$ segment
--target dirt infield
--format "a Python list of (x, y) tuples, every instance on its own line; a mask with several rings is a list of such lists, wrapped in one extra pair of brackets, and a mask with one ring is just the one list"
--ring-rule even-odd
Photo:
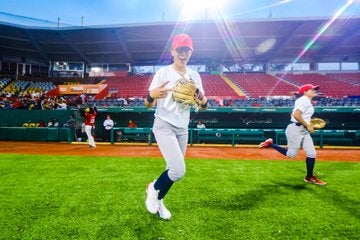
[[(94, 156), (109, 156), (156, 157), (162, 157), (156, 145), (134, 144), (116, 144), (112, 145), (107, 143), (98, 144), (96, 149), (89, 148), (85, 143), (73, 143), (73, 144), (54, 142), (31, 142), (9, 141), (0, 141), (0, 153), (42, 154), (55, 155), (81, 155)], [(185, 157), (190, 158), (232, 159), (245, 160), (283, 160), (287, 159), (279, 153), (272, 149), (260, 149), (255, 146), (238, 146), (234, 147), (228, 146), (217, 146), (202, 145), (198, 146), (189, 146)], [(322, 161), (335, 161), (360, 162), (360, 148), (324, 148), (322, 149), (317, 149), (317, 160)], [(301, 150), (295, 160), (304, 160), (305, 154)]]

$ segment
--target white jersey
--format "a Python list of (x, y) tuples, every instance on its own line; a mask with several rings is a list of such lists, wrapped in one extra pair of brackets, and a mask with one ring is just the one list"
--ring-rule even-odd
[(293, 122), (297, 122), (297, 121), (293, 116), (294, 113), (297, 109), (301, 111), (302, 113), (301, 115), (305, 122), (310, 123), (311, 118), (314, 113), (314, 108), (312, 104), (310, 99), (306, 96), (304, 95), (296, 100), (294, 106), (291, 116), (291, 121)]
[[(187, 128), (189, 124), (190, 114), (190, 107), (185, 107), (174, 101), (172, 97), (172, 91), (169, 91), (166, 97), (164, 98), (157, 99), (156, 109), (155, 113), (155, 117), (158, 117), (167, 122), (179, 128)], [(173, 88), (177, 80), (183, 78), (180, 74), (175, 71), (172, 65), (170, 65), (160, 69), (156, 72), (152, 81), (149, 87), (149, 91), (159, 86), (165, 82), (170, 81), (164, 88)], [(200, 75), (195, 71), (187, 67), (184, 78), (193, 80), (200, 91), (204, 93)]]
[(112, 119), (107, 119), (103, 122), (103, 126), (104, 126), (106, 130), (110, 130), (114, 125), (114, 123)]

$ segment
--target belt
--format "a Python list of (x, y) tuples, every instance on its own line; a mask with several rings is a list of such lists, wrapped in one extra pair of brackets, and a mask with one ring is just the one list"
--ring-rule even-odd
[(302, 126), (302, 124), (297, 122), (294, 122), (290, 121), (290, 124), (295, 124), (297, 126)]

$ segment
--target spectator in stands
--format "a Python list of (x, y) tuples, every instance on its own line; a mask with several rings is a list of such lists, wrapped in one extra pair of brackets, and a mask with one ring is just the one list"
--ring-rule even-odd
[(43, 97), (42, 99), (41, 97), (40, 104), (40, 108), (43, 110), (47, 109), (46, 108), (47, 101), (45, 97)]
[(35, 108), (36, 106), (36, 104), (34, 100), (30, 100), (30, 101), (27, 107), (28, 107), (28, 110), (31, 110)]
[(80, 108), (82, 104), (82, 102), (83, 102), (81, 97), (80, 96), (76, 96), (75, 98), (74, 96), (72, 103), (73, 101), (72, 105), (75, 106), (79, 107)]
[(47, 127), (59, 127), (59, 123), (57, 119), (53, 118), (55, 119), (50, 119), (47, 124)]
[(49, 97), (48, 98), (44, 98), (41, 104), (41, 108), (44, 110), (53, 110), (55, 106), (55, 100)]
[(16, 98), (12, 105), (12, 108), (15, 109), (19, 109), (23, 108), (23, 103), (21, 99), (20, 98)]
[(13, 109), (13, 102), (12, 98), (5, 97), (3, 100), (3, 104), (5, 105), (2, 105), (2, 109), (6, 110), (7, 109)]
[(81, 104), (85, 104), (86, 102), (86, 96), (83, 92), (80, 96), (81, 100)]
[(127, 99), (123, 98), (118, 98), (117, 101), (119, 101), (121, 104), (121, 106), (127, 106), (128, 104), (128, 103)]
[(103, 133), (103, 141), (109, 142), (110, 141), (110, 137), (111, 129), (112, 129), (114, 125), (114, 121), (112, 120), (110, 115), (108, 114), (106, 118), (103, 123), (104, 128)]
[(128, 122), (128, 128), (137, 128), (137, 124), (133, 121), (130, 119)]
[(53, 119), (50, 119), (47, 124), (47, 127), (53, 127), (54, 126)]
[(54, 118), (53, 121), (53, 127), (59, 127), (59, 123), (57, 119)]
[(203, 129), (206, 128), (205, 124), (200, 120), (198, 120), (197, 125), (198, 130), (199, 129)]
[(56, 102), (57, 107), (55, 108), (58, 110), (65, 110), (67, 109), (67, 105), (65, 99), (62, 98), (60, 99)]
[(1, 98), (0, 103), (0, 109), (5, 109), (6, 103), (6, 98)]
[(38, 127), (46, 127), (46, 123), (42, 120), (40, 120), (39, 123)]
[(229, 99), (225, 105), (230, 107), (231, 106), (233, 105), (233, 100), (231, 99)]

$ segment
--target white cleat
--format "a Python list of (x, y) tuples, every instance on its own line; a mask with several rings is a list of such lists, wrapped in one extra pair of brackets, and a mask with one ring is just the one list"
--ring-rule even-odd
[(152, 182), (148, 184), (146, 190), (147, 195), (145, 203), (146, 205), (147, 210), (152, 214), (156, 214), (159, 210), (160, 206), (159, 206), (158, 193), (159, 191), (154, 189), (154, 182)]
[(169, 220), (171, 218), (171, 214), (169, 210), (167, 209), (163, 203), (163, 200), (158, 200), (159, 204), (159, 212), (158, 210), (160, 218), (167, 220)]

